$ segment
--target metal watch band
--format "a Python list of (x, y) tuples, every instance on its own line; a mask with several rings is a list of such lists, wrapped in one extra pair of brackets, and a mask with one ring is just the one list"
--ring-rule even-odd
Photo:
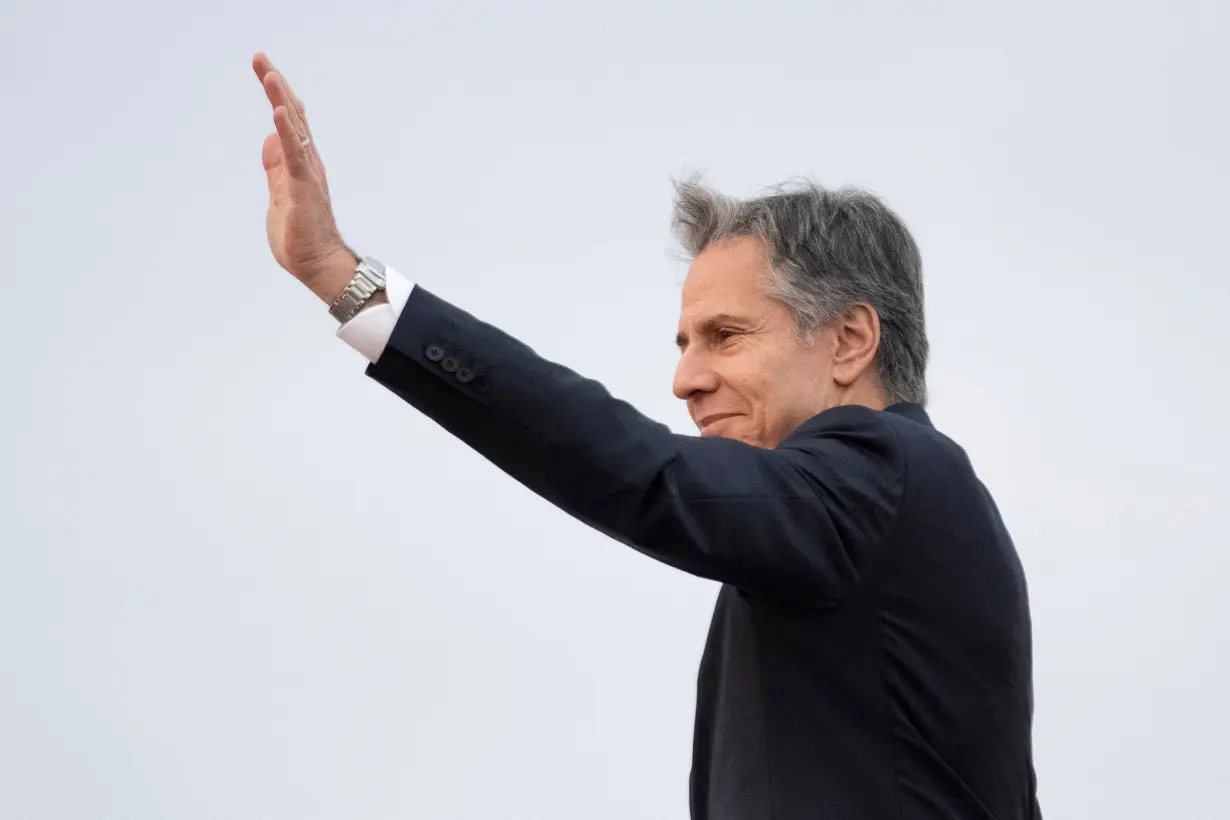
[(373, 294), (385, 288), (386, 284), (385, 268), (383, 264), (371, 257), (359, 257), (354, 276), (346, 288), (330, 306), (329, 313), (343, 325), (357, 315)]

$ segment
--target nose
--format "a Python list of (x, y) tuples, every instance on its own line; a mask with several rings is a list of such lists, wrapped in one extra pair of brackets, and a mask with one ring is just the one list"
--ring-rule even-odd
[(688, 351), (681, 354), (673, 382), (673, 392), (676, 397), (682, 400), (694, 399), (700, 394), (715, 392), (719, 382), (717, 373), (706, 363), (702, 354), (697, 352)]

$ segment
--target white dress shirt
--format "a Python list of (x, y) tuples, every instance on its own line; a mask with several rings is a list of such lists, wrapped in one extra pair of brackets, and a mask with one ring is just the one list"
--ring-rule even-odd
[(337, 330), (337, 336), (359, 352), (372, 362), (376, 362), (385, 348), (414, 286), (412, 282), (386, 266), (385, 272), (387, 302), (365, 308)]

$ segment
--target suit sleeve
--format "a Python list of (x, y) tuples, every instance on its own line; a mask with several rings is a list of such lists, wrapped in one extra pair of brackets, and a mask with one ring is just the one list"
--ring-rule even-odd
[(901, 504), (905, 482), (904, 462), (896, 437), (875, 411), (860, 407), (833, 408), (811, 420), (774, 451), (730, 440), (678, 435), (610, 395), (602, 385), (539, 356), (522, 343), (416, 285), (380, 358), (366, 372), (531, 490), (588, 525), (660, 561), (690, 573), (754, 592), (819, 605), (835, 602), (869, 574)]

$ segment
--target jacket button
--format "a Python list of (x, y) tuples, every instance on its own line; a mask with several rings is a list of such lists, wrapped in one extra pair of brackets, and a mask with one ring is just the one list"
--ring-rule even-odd
[(468, 384), (475, 378), (475, 374), (471, 368), (463, 366), (457, 370), (455, 376), (458, 382), (464, 384)]
[(472, 386), (473, 390), (480, 393), (485, 392), (489, 389), (490, 385), (489, 381), (486, 376), (475, 376)]
[(446, 372), (451, 373), (457, 371), (460, 366), (460, 362), (455, 358), (450, 356), (450, 357), (444, 359), (440, 364), (441, 368)]
[(430, 362), (440, 362), (445, 356), (445, 351), (440, 345), (432, 344), (426, 347), (425, 356)]

